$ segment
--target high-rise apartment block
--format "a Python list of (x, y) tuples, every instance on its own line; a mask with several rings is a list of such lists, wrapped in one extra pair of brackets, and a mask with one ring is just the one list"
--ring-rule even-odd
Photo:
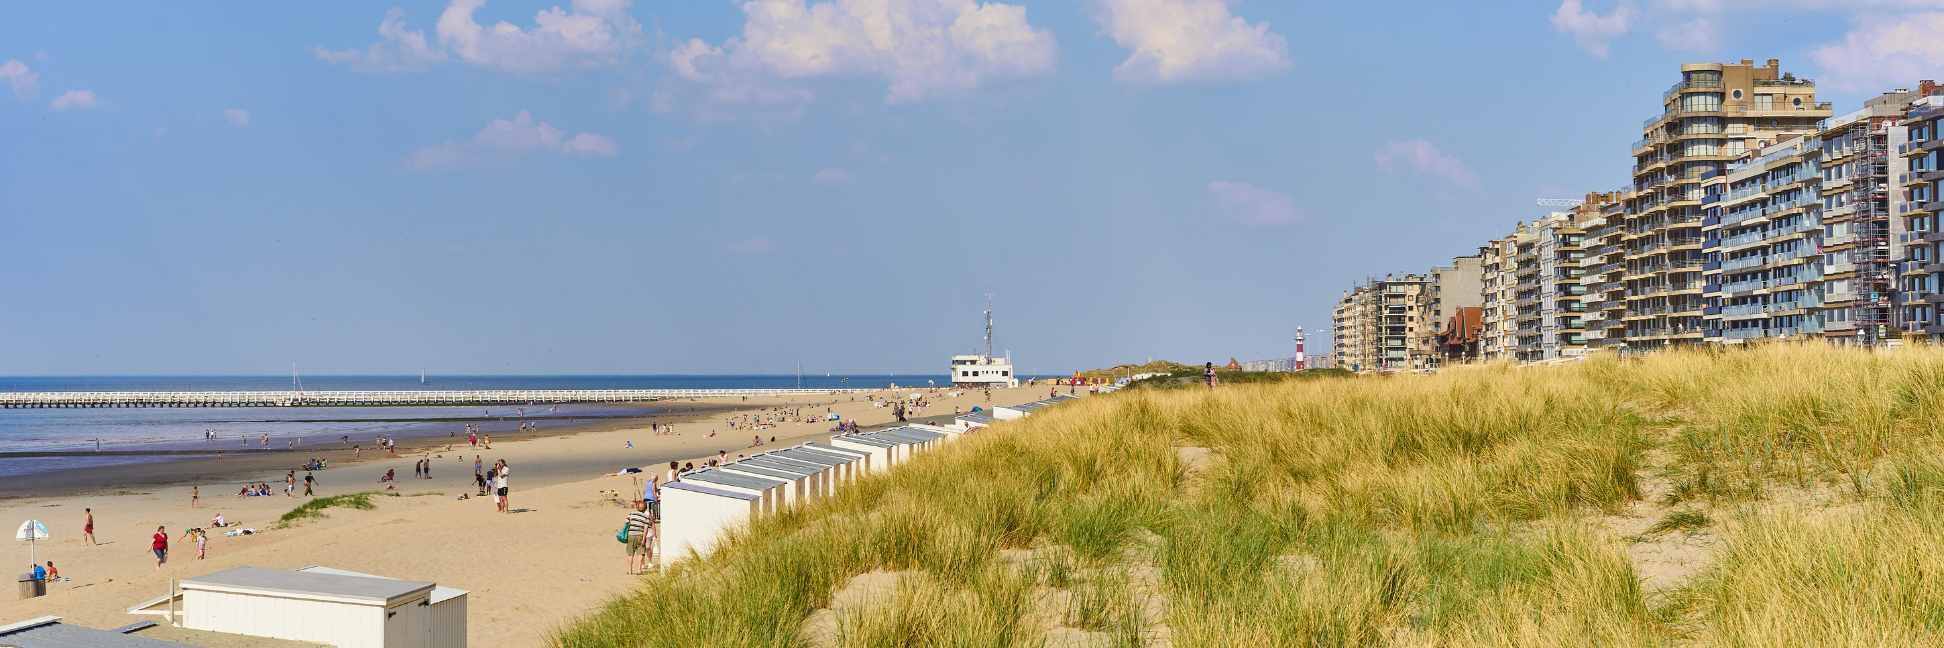
[(1424, 314), (1422, 299), (1431, 282), (1425, 275), (1407, 274), (1369, 280), (1342, 296), (1333, 313), (1333, 353), (1342, 367), (1358, 371), (1420, 369), (1425, 365), (1413, 365), (1415, 343), (1419, 336), (1435, 334), (1438, 323), (1421, 321)]
[(1625, 331), (1628, 349), (1635, 351), (1699, 343), (1703, 337), (1703, 181), (1726, 172), (1727, 163), (1786, 135), (1812, 133), (1831, 113), (1829, 105), (1815, 102), (1815, 84), (1781, 72), (1774, 58), (1760, 67), (1745, 59), (1739, 64), (1683, 64), (1681, 80), (1663, 94), (1663, 112), (1643, 122), (1643, 138), (1634, 144), (1633, 195), (1626, 210), (1623, 243), (1627, 251), (1624, 275), (1628, 300)]
[[(1944, 87), (1929, 81), (1878, 95), (1856, 111), (1833, 117), (1830, 104), (1817, 101), (1815, 83), (1787, 73), (1774, 58), (1758, 66), (1755, 62), (1683, 64), (1680, 81), (1661, 95), (1662, 112), (1642, 123), (1643, 138), (1633, 144), (1632, 182), (1616, 191), (1590, 194), (1574, 208), (1516, 224), (1510, 233), (1479, 246), (1475, 261), (1477, 318), (1452, 325), (1458, 282), (1441, 279), (1442, 267), (1420, 276), (1420, 315), (1402, 327), (1383, 321), (1381, 307), (1345, 339), (1383, 369), (1399, 359), (1382, 339), (1397, 330), (1421, 336), (1443, 329), (1461, 345), (1433, 341), (1408, 345), (1399, 368), (1435, 367), (1441, 357), (1529, 362), (1570, 359), (1593, 353), (1632, 353), (1693, 344), (1737, 344), (1776, 339), (1822, 339), (1831, 343), (1875, 346), (1902, 340), (1944, 341), (1944, 125)], [(1382, 305), (1380, 288), (1370, 288), (1374, 308)], [(1338, 311), (1357, 300), (1347, 294)]]

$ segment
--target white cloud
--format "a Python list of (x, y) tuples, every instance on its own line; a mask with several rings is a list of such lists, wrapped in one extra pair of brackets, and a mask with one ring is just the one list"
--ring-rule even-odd
[(223, 111), (223, 116), (226, 122), (237, 127), (246, 127), (250, 125), (251, 119), (251, 114), (246, 110), (238, 108), (228, 108)]
[(1206, 188), (1219, 207), (1231, 217), (1243, 224), (1257, 226), (1272, 226), (1292, 224), (1302, 220), (1302, 211), (1296, 206), (1292, 197), (1286, 194), (1262, 188), (1248, 183), (1235, 181), (1216, 180), (1208, 183)]
[(367, 69), (391, 71), (417, 69), (452, 58), (479, 66), (517, 73), (540, 73), (575, 65), (601, 65), (619, 62), (623, 53), (640, 39), (641, 26), (629, 13), (629, 0), (574, 0), (567, 10), (555, 5), (536, 13), (533, 26), (523, 27), (503, 21), (484, 26), (474, 17), (486, 0), (450, 0), (435, 24), (436, 45), (429, 41), (424, 32), (405, 28), (403, 10), (389, 9), (379, 27), (380, 40), (363, 50), (332, 50), (313, 48), (321, 60)]
[(1823, 81), (1837, 88), (1849, 90), (1875, 90), (1909, 86), (1920, 78), (1934, 78), (1938, 70), (1944, 67), (1944, 12), (1927, 12), (1907, 15), (1870, 15), (1863, 17), (1841, 41), (1813, 49), (1810, 55), (1826, 77)]
[(854, 180), (852, 175), (847, 169), (836, 167), (827, 167), (816, 172), (812, 177), (814, 183), (824, 185), (842, 185), (849, 184)]
[(1289, 68), (1286, 40), (1263, 23), (1253, 24), (1230, 13), (1226, 0), (1098, 0), (1097, 19), (1115, 42), (1130, 51), (1129, 56), (1115, 68), (1115, 78), (1125, 81), (1164, 83), (1195, 80), (1256, 78)]
[(55, 98), (50, 104), (51, 109), (58, 111), (90, 109), (98, 104), (96, 95), (91, 90), (73, 90), (64, 93)]
[(1634, 15), (1634, 9), (1624, 2), (1605, 15), (1585, 9), (1581, 0), (1563, 0), (1550, 21), (1555, 29), (1573, 36), (1580, 47), (1596, 57), (1605, 58), (1609, 52), (1609, 43), (1614, 39), (1629, 32)]
[(344, 64), (361, 69), (381, 71), (400, 71), (417, 69), (447, 59), (445, 53), (429, 43), (423, 31), (408, 30), (404, 25), (404, 10), (395, 7), (387, 11), (377, 30), (380, 40), (364, 49), (330, 50), (322, 48), (313, 48), (314, 55), (327, 62)]
[(1707, 16), (1701, 16), (1665, 27), (1656, 32), (1656, 37), (1663, 47), (1673, 50), (1695, 52), (1710, 52), (1722, 38), (1714, 18)]
[(741, 34), (717, 45), (692, 38), (673, 49), (666, 60), (680, 78), (709, 86), (708, 98), (718, 103), (777, 104), (806, 101), (809, 93), (780, 82), (826, 78), (872, 78), (888, 82), (887, 102), (899, 103), (973, 89), (991, 80), (1042, 75), (1053, 68), (1056, 45), (1050, 32), (1032, 28), (1023, 6), (974, 0), (833, 0), (825, 3), (800, 0), (751, 0), (741, 5), (746, 18)]
[(534, 120), (528, 112), (523, 111), (511, 119), (494, 120), (469, 140), (452, 141), (416, 150), (407, 160), (408, 166), (419, 169), (434, 169), (455, 167), (473, 161), (519, 157), (537, 153), (545, 153), (583, 157), (612, 157), (618, 154), (619, 147), (612, 139), (601, 135), (586, 132), (570, 135), (546, 122)]
[(1432, 177), (1447, 182), (1460, 188), (1477, 191), (1480, 187), (1478, 179), (1462, 161), (1440, 150), (1432, 143), (1423, 139), (1393, 140), (1375, 153), (1374, 158), (1380, 168), (1390, 172), (1408, 171)]
[(30, 69), (27, 65), (16, 59), (9, 59), (0, 63), (0, 79), (5, 79), (15, 97), (24, 99), (31, 97), (37, 92), (38, 84), (38, 75)]

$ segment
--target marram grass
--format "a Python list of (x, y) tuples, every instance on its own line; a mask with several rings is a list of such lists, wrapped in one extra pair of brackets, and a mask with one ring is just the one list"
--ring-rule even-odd
[[(1944, 350), (1921, 347), (1874, 353), (1812, 345), (1774, 345), (1745, 350), (1667, 353), (1629, 361), (1602, 359), (1560, 367), (1467, 366), (1428, 376), (1375, 376), (1225, 385), (1219, 389), (1134, 390), (1074, 402), (974, 435), (802, 510), (758, 521), (705, 560), (685, 562), (556, 632), (560, 646), (813, 646), (802, 623), (853, 576), (879, 570), (900, 573), (897, 593), (879, 605), (844, 610), (830, 644), (846, 646), (1040, 646), (1079, 632), (1095, 645), (1254, 646), (1663, 646), (1927, 645), (1944, 639), (1944, 378)], [(1657, 537), (1715, 533), (1710, 555), (1668, 592), (1644, 591), (1623, 539), (1600, 522), (1636, 504), (1656, 506)], [(1782, 499), (1819, 492), (1837, 500), (1834, 510), (1783, 506)], [(1190, 447), (1208, 449), (1206, 463), (1187, 464)]]

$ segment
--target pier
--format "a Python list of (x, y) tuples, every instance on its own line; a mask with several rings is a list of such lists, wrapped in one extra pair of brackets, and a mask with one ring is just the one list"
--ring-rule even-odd
[(159, 408), (326, 407), (549, 405), (575, 403), (621, 403), (754, 396), (837, 394), (870, 391), (863, 389), (616, 389), (608, 390), (398, 390), (376, 391), (142, 391), (114, 392), (0, 392), (0, 409), (69, 408)]

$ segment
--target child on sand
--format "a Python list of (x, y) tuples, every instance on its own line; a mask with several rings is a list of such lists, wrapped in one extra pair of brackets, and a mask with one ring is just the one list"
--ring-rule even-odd
[(192, 486), (191, 499), (191, 505), (193, 509), (199, 507), (199, 486)]

